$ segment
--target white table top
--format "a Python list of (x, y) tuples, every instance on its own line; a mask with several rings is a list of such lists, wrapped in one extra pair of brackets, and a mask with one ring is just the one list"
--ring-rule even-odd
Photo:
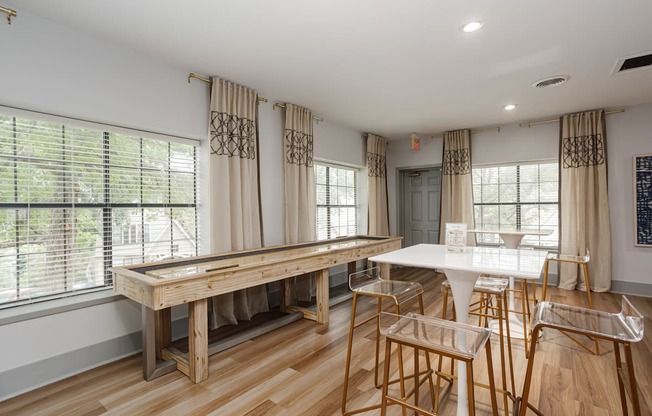
[(435, 269), (472, 271), (480, 274), (501, 275), (512, 275), (521, 278), (534, 279), (539, 278), (547, 253), (543, 251), (510, 249), (490, 247), (465, 247), (462, 252), (447, 251), (446, 245), (420, 244), (368, 258), (369, 260), (380, 263)]
[(505, 229), (474, 229), (466, 231), (469, 233), (491, 233), (498, 234), (521, 235), (523, 236), (528, 235), (533, 235), (546, 236), (551, 234), (553, 230), (552, 229), (548, 230), (527, 230)]

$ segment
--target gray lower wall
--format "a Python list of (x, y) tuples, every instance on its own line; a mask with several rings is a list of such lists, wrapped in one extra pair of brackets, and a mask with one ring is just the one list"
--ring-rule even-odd
[(53, 357), (0, 373), (0, 400), (4, 400), (37, 388), (122, 358), (141, 351), (141, 333), (137, 332), (119, 338), (113, 339)]

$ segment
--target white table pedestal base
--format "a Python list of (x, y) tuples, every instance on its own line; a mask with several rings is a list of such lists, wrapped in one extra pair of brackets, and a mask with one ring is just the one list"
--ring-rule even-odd
[[(525, 339), (524, 334), (522, 318), (518, 314), (514, 313), (508, 313), (509, 323), (510, 335), (512, 339)], [(489, 326), (494, 334), (500, 334), (499, 321), (495, 319), (492, 319)], [(503, 333), (506, 337), (507, 332), (507, 328), (506, 324), (503, 324)]]
[[(479, 276), (478, 272), (444, 269), (446, 275), (450, 284), (456, 310), (456, 322), (468, 323), (468, 313), (474, 286)], [(459, 361), (457, 363), (457, 391), (458, 395), (457, 412), (457, 416), (468, 416), (468, 400), (467, 381), (466, 364)], [(465, 348), (466, 338), (461, 333), (461, 337), (457, 339), (458, 348)]]

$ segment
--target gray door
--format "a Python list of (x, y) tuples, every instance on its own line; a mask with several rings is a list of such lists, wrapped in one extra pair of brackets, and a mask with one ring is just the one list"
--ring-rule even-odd
[(403, 197), (402, 221), (403, 225), (404, 247), (422, 243), (439, 244), (439, 225), (441, 178), (441, 170), (433, 168), (428, 170), (402, 171)]

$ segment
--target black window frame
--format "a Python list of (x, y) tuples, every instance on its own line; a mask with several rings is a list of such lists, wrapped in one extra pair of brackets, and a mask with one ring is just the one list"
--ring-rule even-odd
[[(500, 228), (500, 215), (499, 213), (498, 224), (486, 224), (481, 220), (484, 218), (483, 211), (484, 207), (503, 207), (514, 206), (516, 218), (516, 229), (522, 229), (522, 212), (524, 206), (537, 206), (539, 209), (539, 218), (541, 218), (541, 206), (557, 206), (557, 219), (559, 215), (558, 178), (556, 182), (557, 184), (556, 201), (541, 201), (541, 165), (557, 165), (554, 169), (558, 172), (558, 161), (554, 160), (546, 160), (548, 161), (525, 162), (506, 164), (498, 164), (475, 166), (471, 169), (474, 176), (478, 170), (489, 168), (515, 167), (516, 171), (516, 202), (477, 202), (478, 200), (482, 201), (482, 194), (478, 196), (474, 189), (473, 202), (474, 208), (475, 224), (476, 228), (481, 229)], [(538, 202), (521, 201), (521, 170), (523, 166), (531, 166), (538, 165), (537, 177), (538, 191)], [(559, 224), (553, 225), (543, 225), (539, 222), (538, 229), (553, 229), (551, 236), (557, 237), (555, 246), (540, 244), (542, 239), (546, 240), (546, 236), (525, 236), (523, 245), (538, 250), (557, 251), (559, 246)], [(487, 233), (475, 235), (479, 246), (499, 246), (503, 244), (498, 236)], [(527, 244), (527, 242), (537, 238), (538, 244)], [(480, 208), (480, 216), (476, 215), (477, 208)], [(481, 182), (480, 190), (484, 189)], [(489, 243), (485, 240), (493, 240)], [(474, 181), (474, 188), (477, 186)], [(500, 186), (500, 180), (497, 184)]]
[[(172, 193), (168, 190), (171, 186), (171, 175), (177, 172), (171, 168), (173, 143), (180, 141), (153, 138), (167, 144), (167, 168), (168, 200), (162, 203), (115, 203), (111, 201), (111, 134), (119, 134), (140, 140), (140, 166), (134, 168), (140, 170), (140, 180), (141, 198), (143, 188), (142, 173), (149, 168), (143, 166), (143, 140), (153, 140), (141, 132), (123, 128), (121, 132), (113, 131), (101, 125), (94, 125), (82, 127), (102, 134), (102, 148), (101, 152), (102, 166), (102, 177), (101, 202), (94, 203), (64, 202), (32, 202), (18, 201), (19, 187), (17, 163), (21, 158), (15, 150), (18, 144), (18, 120), (52, 123), (61, 126), (62, 138), (65, 142), (67, 127), (78, 127), (74, 120), (56, 116), (56, 121), (44, 120), (36, 115), (30, 116), (1, 113), (6, 118), (11, 118), (14, 136), (8, 138), (13, 141), (14, 155), (0, 153), (0, 160), (13, 161), (14, 179), (13, 184), (14, 202), (0, 202), (0, 210), (15, 211), (17, 216), (20, 210), (59, 209), (70, 210), (87, 208), (101, 210), (102, 222), (103, 284), (86, 289), (74, 289), (66, 274), (74, 265), (75, 259), (73, 255), (65, 261), (63, 284), (66, 290), (35, 296), (29, 293), (25, 296), (21, 287), (21, 265), (25, 260), (20, 256), (21, 237), (17, 226), (13, 241), (16, 248), (15, 299), (7, 301), (0, 300), (0, 309), (67, 297), (112, 288), (113, 284), (112, 274), (109, 269), (113, 266), (114, 247), (125, 245), (138, 246), (139, 253), (133, 253), (141, 255), (145, 252), (145, 246), (149, 241), (150, 230), (146, 230), (144, 211), (148, 208), (162, 208), (169, 211), (170, 227), (170, 240), (169, 245), (171, 256), (178, 247), (178, 240), (174, 239), (173, 230), (175, 222), (173, 213), (175, 208), (194, 208), (194, 232), (195, 256), (199, 251), (197, 186), (198, 164), (198, 145), (182, 141), (184, 145), (192, 146), (192, 203), (171, 203)], [(128, 231), (131, 241), (134, 237), (138, 241), (115, 244), (114, 238), (113, 210), (126, 208), (141, 210), (141, 223), (130, 225)], [(69, 154), (77, 150), (77, 148), (63, 146), (61, 165), (65, 168)], [(131, 236), (131, 228), (135, 225), (140, 227), (136, 236)], [(13, 247), (8, 240), (7, 247)], [(9, 134), (0, 137), (7, 139)]]
[[(344, 170), (353, 172), (353, 176), (354, 204), (333, 204), (329, 203), (323, 204), (317, 204), (316, 211), (316, 230), (317, 240), (325, 240), (340, 237), (355, 235), (357, 234), (360, 226), (359, 215), (359, 181), (360, 169), (354, 167), (316, 161), (314, 163), (314, 168), (321, 167), (326, 168), (326, 181), (322, 184), (315, 179), (316, 192), (319, 185), (325, 185), (326, 201), (330, 201), (331, 197), (331, 185), (340, 188), (352, 188), (347, 186), (342, 186), (335, 184), (331, 184), (330, 179), (330, 169)], [(331, 224), (332, 213), (331, 211), (336, 208), (353, 208), (355, 212), (355, 222), (353, 226), (355, 230), (353, 234), (339, 235), (334, 235), (333, 231), (335, 226)], [(326, 209), (326, 224), (325, 226), (326, 236), (320, 238), (319, 209)], [(352, 226), (351, 224), (347, 224), (346, 227)], [(317, 176), (315, 171), (315, 178)], [(338, 227), (342, 227), (340, 224)]]

